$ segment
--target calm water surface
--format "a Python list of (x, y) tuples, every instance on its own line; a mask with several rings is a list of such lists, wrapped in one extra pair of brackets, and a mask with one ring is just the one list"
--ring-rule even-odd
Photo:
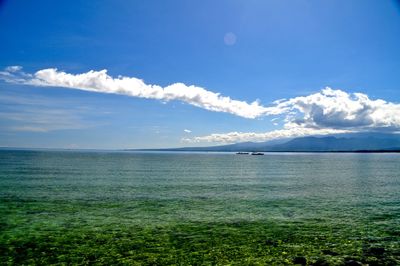
[[(84, 264), (90, 263), (165, 264), (223, 264), (247, 261), (254, 264), (291, 264), (298, 257), (304, 257), (308, 264), (324, 261), (331, 264), (341, 264), (350, 259), (378, 265), (395, 265), (399, 263), (400, 213), (400, 154), (272, 153), (261, 156), (209, 153), (161, 153), (38, 151), (0, 151), (0, 237), (3, 260), (10, 264), (21, 262), (34, 264), (62, 262)], [(131, 247), (125, 250), (116, 249), (115, 254), (109, 251), (123, 243)]]

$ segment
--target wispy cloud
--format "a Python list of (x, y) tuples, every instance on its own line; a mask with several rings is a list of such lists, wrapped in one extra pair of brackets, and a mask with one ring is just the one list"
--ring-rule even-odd
[(0, 95), (0, 129), (4, 131), (36, 132), (40, 133), (58, 130), (71, 130), (87, 128), (99, 125), (99, 122), (92, 119), (87, 119), (88, 116), (92, 118), (99, 113), (98, 109), (94, 110), (81, 105), (77, 107), (73, 100), (69, 99), (57, 99), (34, 95), (21, 95), (2, 91)]
[(91, 126), (91, 123), (83, 121), (79, 115), (69, 110), (61, 109), (26, 107), (21, 108), (18, 110), (8, 110), (0, 112), (0, 120), (9, 121), (8, 126), (4, 129), (11, 131), (43, 132), (46, 132), (58, 130), (66, 130), (87, 128)]
[(22, 70), (22, 67), (20, 66), (9, 66), (5, 68), (5, 72), (7, 72), (12, 73), (17, 72)]
[(192, 131), (188, 129), (187, 129), (182, 130), (186, 133), (191, 133)]

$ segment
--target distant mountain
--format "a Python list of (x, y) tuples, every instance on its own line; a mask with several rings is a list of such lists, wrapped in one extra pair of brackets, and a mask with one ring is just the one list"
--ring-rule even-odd
[(400, 151), (400, 134), (360, 133), (352, 134), (318, 137), (314, 136), (294, 138), (294, 139), (264, 142), (246, 142), (228, 145), (205, 147), (190, 147), (170, 149), (159, 149), (166, 151), (218, 151), (223, 152), (252, 151), (279, 152), (339, 152), (362, 151)]
[(307, 137), (297, 138), (289, 141), (285, 143), (276, 145), (269, 147), (268, 151), (358, 151), (365, 150), (363, 151), (378, 150), (396, 150), (400, 145), (400, 135), (395, 138), (392, 135), (388, 138), (384, 138), (376, 136), (342, 137), (329, 136), (327, 137)]

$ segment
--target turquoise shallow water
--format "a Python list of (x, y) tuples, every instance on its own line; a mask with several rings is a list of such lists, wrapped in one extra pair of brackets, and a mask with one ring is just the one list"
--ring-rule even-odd
[(323, 262), (334, 265), (340, 265), (352, 260), (373, 265), (395, 265), (400, 263), (400, 154), (328, 154), (273, 153), (261, 156), (209, 153), (140, 153), (118, 152), (30, 151), (0, 151), (0, 255), (4, 264), (28, 263), (125, 264), (289, 264), (300, 261), (316, 265)]

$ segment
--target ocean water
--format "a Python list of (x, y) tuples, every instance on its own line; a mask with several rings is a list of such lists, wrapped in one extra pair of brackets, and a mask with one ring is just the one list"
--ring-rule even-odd
[(239, 155), (224, 153), (152, 153), (57, 151), (0, 151), (0, 264), (62, 264), (181, 265), (288, 265), (296, 263), (311, 265), (340, 265), (353, 261), (371, 265), (400, 265), (400, 154), (302, 153), (268, 153), (263, 156)]

